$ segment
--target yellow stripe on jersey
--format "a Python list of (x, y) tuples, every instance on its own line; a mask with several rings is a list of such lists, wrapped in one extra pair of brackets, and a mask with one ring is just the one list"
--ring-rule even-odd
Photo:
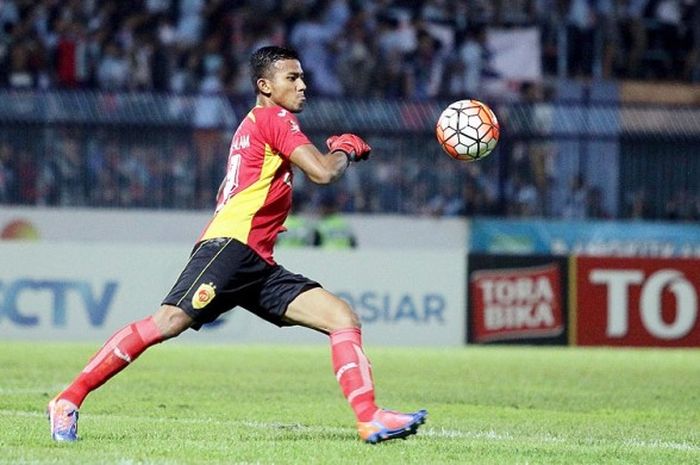
[(259, 179), (249, 186), (237, 193), (227, 201), (215, 216), (200, 240), (204, 240), (219, 237), (230, 237), (247, 244), (254, 216), (264, 204), (267, 196), (275, 173), (283, 162), (282, 158), (272, 151), (269, 145), (266, 144), (264, 160)]

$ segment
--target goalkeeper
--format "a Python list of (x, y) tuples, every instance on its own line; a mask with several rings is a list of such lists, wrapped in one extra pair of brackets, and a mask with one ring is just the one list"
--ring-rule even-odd
[(291, 208), (293, 172), (292, 165), (297, 165), (313, 183), (328, 184), (337, 180), (352, 163), (367, 159), (372, 148), (358, 136), (349, 133), (330, 137), (327, 141), (329, 152), (322, 154), (301, 131), (295, 113), (301, 112), (306, 102), (304, 76), (297, 52), (282, 47), (264, 47), (253, 53), (250, 64), (257, 101), (233, 135), (224, 177), (218, 193), (215, 213), (197, 241), (188, 261), (172, 289), (154, 314), (118, 330), (91, 359), (70, 385), (50, 402), (48, 407), (51, 435), (56, 441), (75, 441), (77, 437), (78, 410), (86, 396), (126, 367), (151, 346), (177, 336), (189, 328), (197, 329), (238, 305), (278, 326), (301, 325), (329, 335), (333, 368), (342, 391), (355, 414), (360, 438), (370, 444), (414, 434), (428, 413), (424, 410), (406, 414), (380, 408), (376, 405), (370, 363), (363, 351), (359, 319), (347, 303), (306, 277), (289, 271), (274, 261), (273, 245)]

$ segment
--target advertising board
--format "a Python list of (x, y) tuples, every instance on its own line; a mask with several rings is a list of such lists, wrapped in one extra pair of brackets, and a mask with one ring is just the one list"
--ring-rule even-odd
[(698, 295), (700, 291), (700, 259), (662, 259), (578, 257), (576, 261), (575, 342), (579, 345), (688, 347), (700, 347), (700, 319), (698, 313)]
[(549, 256), (504, 256), (473, 254), (469, 255), (468, 342), (475, 343), (492, 343), (567, 344), (567, 263), (565, 258)]
[[(7, 241), (0, 244), (0, 339), (101, 341), (124, 324), (153, 313), (169, 290), (187, 260), (188, 249), (179, 245), (89, 244)], [(420, 345), (451, 346), (463, 344), (465, 323), (465, 263), (463, 251), (344, 251), (296, 250), (290, 249), (278, 252), (277, 259), (289, 270), (307, 275), (348, 301), (355, 308), (363, 323), (364, 339), (375, 345)], [(199, 342), (292, 343), (327, 343), (327, 337), (304, 328), (277, 328), (239, 308), (227, 313), (213, 325), (206, 326), (198, 333), (189, 330), (182, 338)]]
[(700, 258), (700, 225), (671, 223), (648, 223), (628, 221), (587, 221), (499, 219), (479, 218), (470, 222), (470, 253), (516, 254), (534, 254), (635, 257), (691, 257)]

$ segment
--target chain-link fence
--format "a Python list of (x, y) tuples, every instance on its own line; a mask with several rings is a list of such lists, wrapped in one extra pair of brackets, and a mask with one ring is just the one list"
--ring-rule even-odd
[[(502, 139), (492, 155), (473, 164), (451, 160), (436, 143), (433, 130), (437, 117), (448, 102), (415, 102), (317, 99), (299, 116), (304, 130), (320, 148), (331, 133), (356, 132), (365, 136), (374, 148), (372, 160), (354, 167), (335, 185), (318, 189), (302, 176), (295, 177), (295, 209), (313, 210), (324, 197), (332, 196), (342, 210), (353, 212), (428, 215), (486, 215), (567, 218), (630, 218), (692, 220), (700, 218), (700, 107), (621, 106), (614, 103), (492, 103), (502, 125)], [(107, 94), (88, 92), (13, 93), (0, 91), (0, 202), (6, 204), (146, 208), (211, 209), (222, 176), (232, 131), (253, 102), (213, 95), (188, 97), (147, 94)]]

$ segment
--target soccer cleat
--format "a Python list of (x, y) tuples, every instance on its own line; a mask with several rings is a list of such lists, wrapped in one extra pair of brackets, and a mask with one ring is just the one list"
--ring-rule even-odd
[(77, 406), (67, 400), (57, 399), (53, 399), (49, 404), (47, 409), (50, 426), (51, 436), (53, 440), (61, 442), (73, 442), (77, 440), (78, 418), (79, 414)]
[(357, 426), (360, 438), (367, 443), (375, 444), (384, 441), (400, 438), (404, 438), (410, 435), (416, 434), (418, 427), (424, 423), (427, 416), (427, 410), (420, 410), (416, 412), (406, 414), (390, 410), (383, 409), (379, 409), (374, 415), (372, 420), (368, 422), (358, 422)]

